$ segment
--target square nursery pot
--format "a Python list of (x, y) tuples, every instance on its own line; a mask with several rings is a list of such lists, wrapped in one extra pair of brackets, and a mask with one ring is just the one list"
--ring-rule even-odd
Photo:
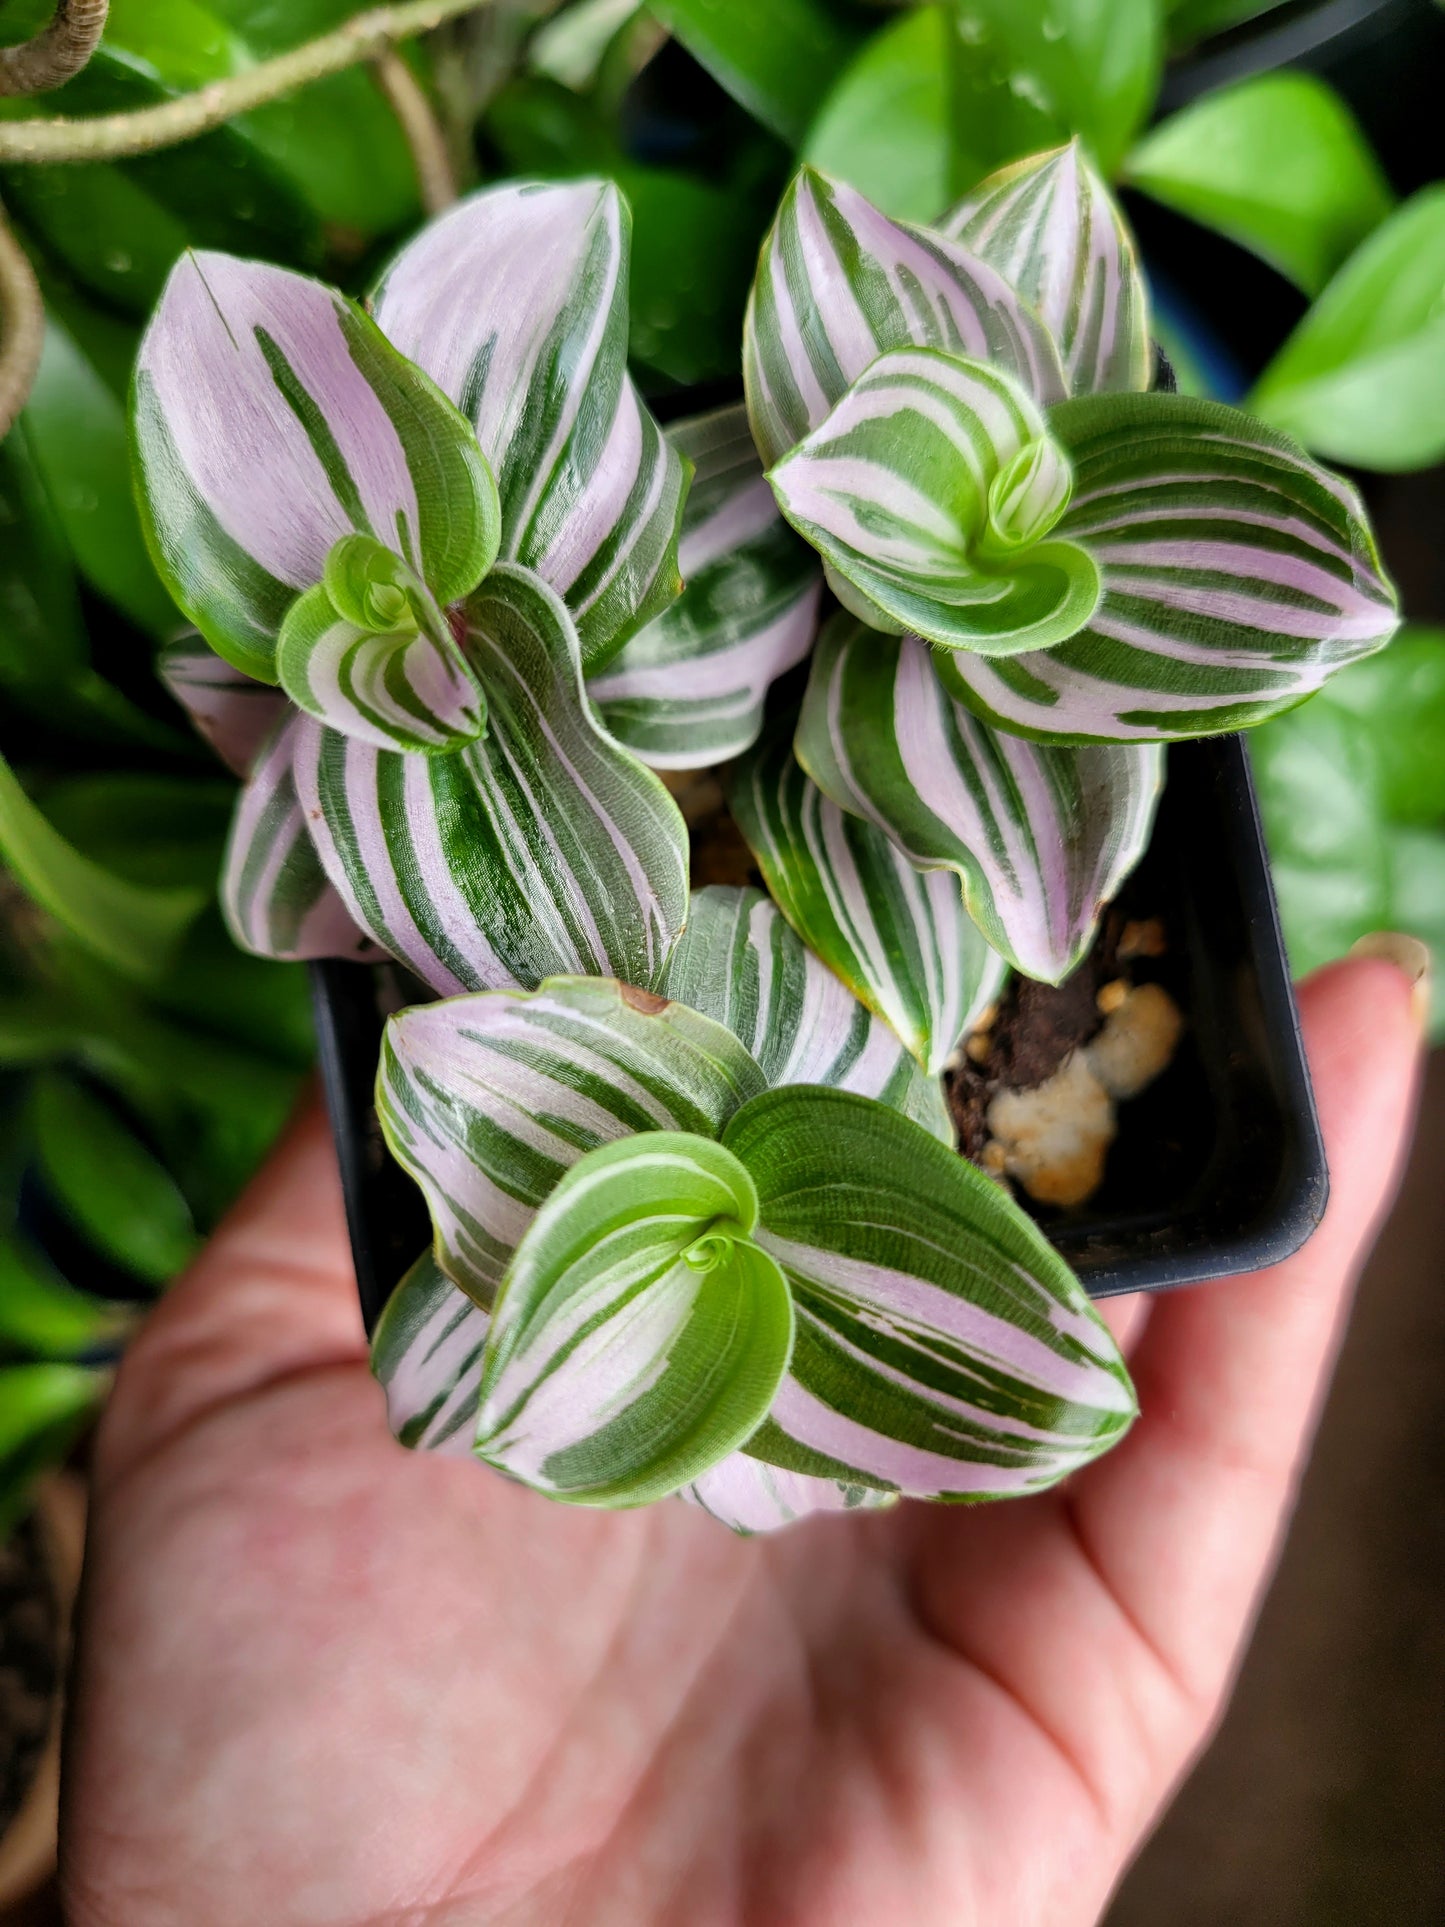
[[(1262, 1268), (1296, 1251), (1320, 1221), (1328, 1191), (1327, 1171), (1247, 756), (1241, 737), (1233, 736), (1171, 746), (1166, 784), (1150, 849), (1119, 895), (1119, 910), (1130, 917), (1159, 919), (1169, 934), (1168, 948), (1152, 971), (1185, 1013), (1183, 1040), (1169, 1068), (1142, 1095), (1124, 1104), (1104, 1183), (1089, 1205), (1073, 1214), (1032, 1206), (1044, 1230), (1095, 1297), (1180, 1286)], [(320, 1061), (337, 1147), (363, 1313), (370, 1329), (396, 1282), (429, 1241), (430, 1228), (420, 1192), (385, 1149), (374, 1108), (373, 1085), (385, 1015), (427, 994), (395, 966), (328, 962), (312, 966)]]

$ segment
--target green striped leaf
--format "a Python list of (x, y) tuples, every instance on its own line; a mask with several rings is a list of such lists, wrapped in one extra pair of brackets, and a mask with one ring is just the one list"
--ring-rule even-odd
[(845, 1480), (816, 1478), (765, 1463), (743, 1449), (730, 1455), (680, 1491), (678, 1496), (743, 1536), (777, 1530), (816, 1513), (884, 1509), (897, 1502), (895, 1494)]
[(423, 373), (396, 351), (361, 310), (331, 289), (280, 268), (206, 252), (184, 255), (172, 272), (139, 352), (132, 402), (143, 520), (156, 564), (176, 601), (220, 654), (261, 680), (275, 681), (275, 638), (294, 599), (320, 582), (334, 543), (355, 532), (369, 535), (399, 555), (444, 606), (471, 590), (495, 555), (499, 530), (496, 486), (469, 425)]
[(547, 1199), (518, 1247), (493, 1313), (484, 1357), (477, 1451), (487, 1461), (549, 1496), (594, 1506), (636, 1506), (677, 1491), (738, 1448), (763, 1420), (786, 1371), (793, 1343), (793, 1305), (783, 1271), (752, 1240), (758, 1203), (750, 1176), (734, 1156), (706, 1137), (657, 1131), (595, 1149), (577, 1161)]
[(286, 699), (275, 687), (255, 680), (215, 653), (197, 634), (190, 633), (164, 646), (157, 657), (157, 671), (166, 688), (187, 713), (193, 726), (234, 774), (247, 776), (265, 743), (287, 713)]
[(1074, 1276), (1019, 1207), (984, 1174), (888, 1108), (847, 1092), (794, 1088), (766, 1093), (736, 1114), (723, 1139), (757, 1185), (760, 1213), (757, 1242), (781, 1264), (792, 1290), (797, 1330), (791, 1368), (748, 1452), (755, 1457), (810, 1476), (861, 1483), (922, 1498), (993, 1499), (1047, 1487), (1118, 1442), (1136, 1413), (1132, 1387), (1114, 1342)]
[(228, 929), (240, 949), (276, 960), (331, 958), (369, 959), (378, 953), (352, 919), (322, 868), (296, 790), (293, 771), (299, 721), (292, 715), (281, 722), (261, 748), (247, 782), (237, 800), (222, 869), (220, 899)]
[(423, 585), (392, 552), (367, 536), (342, 538), (327, 557), (324, 582), (303, 594), (288, 611), (278, 639), (276, 665), (282, 686), (299, 708), (345, 734), (381, 747), (430, 752), (453, 749), (481, 734), (486, 723), (486, 703), (443, 613)]
[(654, 768), (699, 768), (724, 761), (749, 747), (762, 727), (764, 697), (771, 682), (804, 657), (815, 634), (821, 580), (816, 559), (783, 523), (763, 473), (741, 405), (689, 420), (669, 430), (669, 440), (694, 466), (683, 516), (678, 560), (686, 587), (680, 599), (633, 638), (588, 689), (611, 733)]
[(991, 265), (1037, 310), (1058, 345), (1069, 394), (1146, 390), (1152, 371), (1147, 296), (1131, 237), (1109, 189), (1076, 138), (1062, 148), (1015, 162), (986, 178), (940, 222), (941, 231)]
[[(757, 859), (772, 896), (803, 941), (867, 1007), (886, 1022), (929, 1077), (936, 1079), (961, 1037), (999, 995), (1008, 970), (1002, 958), (983, 938), (967, 914), (957, 876), (950, 870), (919, 871), (874, 824), (830, 801), (799, 765), (785, 736), (762, 746), (734, 773), (728, 797), (732, 814)], [(799, 1075), (784, 1082), (838, 1083), (864, 1090), (841, 1079)]]
[[(756, 1060), (770, 1085), (805, 1083), (844, 1087), (889, 1103), (951, 1145), (953, 1133), (937, 1079), (923, 1074), (889, 1027), (864, 1006), (786, 922), (773, 902), (756, 889), (712, 885), (693, 894), (687, 926), (669, 962), (664, 987), (668, 996), (727, 1026)], [(993, 955), (963, 920), (968, 942), (990, 959)], [(946, 880), (957, 899), (956, 881)]]
[(550, 975), (613, 976), (648, 988), (657, 984), (687, 912), (687, 839), (682, 818), (662, 783), (596, 725), (582, 686), (578, 639), (562, 601), (538, 579), (511, 565), (497, 565), (466, 604), (468, 660), (487, 702), (488, 735), (455, 753), (418, 756), (386, 750), (299, 719), (295, 768), (298, 793), (325, 869), (357, 924), (437, 991), (536, 985)]
[(1099, 911), (1146, 849), (1162, 777), (1162, 753), (1153, 745), (1068, 748), (1039, 746), (983, 724), (946, 693), (934, 656), (917, 639), (883, 637), (840, 615), (825, 628), (814, 657), (796, 740), (797, 759), (838, 806), (879, 826), (914, 865), (957, 871), (969, 912), (990, 944), (1027, 976), (1057, 983), (1077, 962), (1091, 942)]
[(385, 1392), (390, 1429), (407, 1448), (470, 1457), (475, 1432), (489, 1314), (451, 1282), (429, 1251), (415, 1263), (398, 1284), (379, 1319), (371, 1341), (371, 1368)]
[(1014, 377), (1034, 400), (1047, 404), (1065, 393), (1058, 352), (1042, 321), (996, 269), (942, 235), (890, 221), (855, 191), (805, 167), (789, 186), (763, 250), (744, 325), (744, 375), (753, 437), (770, 467), (824, 421), (852, 384), (883, 351), (907, 347), (929, 347), (983, 361)]
[(1051, 411), (1050, 427), (1073, 461), (1075, 493), (1057, 534), (1087, 547), (1100, 565), (1104, 593), (1085, 628), (1052, 650), (997, 661), (951, 653), (939, 671), (955, 694), (1000, 728), (1046, 742), (1144, 742), (1214, 734), (1248, 727), (1297, 703), (1342, 666), (1383, 646), (1398, 625), (1395, 592), (1384, 574), (1362, 504), (1353, 487), (1311, 461), (1290, 439), (1233, 409), (1185, 396), (1154, 394), (1077, 399)]
[(643, 1131), (684, 1131), (715, 1138), (739, 1105), (766, 1087), (763, 1073), (729, 1029), (694, 1011), (613, 982), (558, 979), (534, 993), (488, 992), (403, 1011), (387, 1023), (378, 1075), (377, 1108), (391, 1151), (422, 1187), (433, 1217), (438, 1260), (448, 1275), (481, 1305), (488, 1306), (515, 1247), (543, 1201), (578, 1157), (599, 1145)]
[(609, 182), (512, 182), (474, 194), (424, 229), (396, 258), (374, 295), (377, 322), (393, 343), (425, 369), (469, 417), (499, 480), (503, 556), (533, 570), (563, 597), (576, 623), (588, 671), (600, 669), (632, 633), (661, 613), (679, 591), (676, 545), (686, 466), (641, 402), (626, 371), (630, 218), (626, 203)]
[(771, 470), (769, 478), (784, 516), (824, 556), (831, 585), (844, 605), (879, 628), (918, 633), (946, 647), (998, 655), (1045, 648), (1074, 634), (1090, 617), (1099, 598), (1099, 571), (1087, 550), (1072, 542), (1048, 539), (1068, 504), (1072, 481), (1068, 459), (1046, 430), (1043, 414), (1015, 382), (985, 364), (926, 349), (900, 349), (880, 355), (817, 428)]

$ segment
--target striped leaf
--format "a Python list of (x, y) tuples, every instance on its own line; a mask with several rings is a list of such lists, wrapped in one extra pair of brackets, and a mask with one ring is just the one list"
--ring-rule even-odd
[(220, 895), (225, 920), (235, 942), (244, 950), (272, 959), (368, 958), (375, 954), (363, 932), (355, 924), (322, 870), (294, 784), (293, 763), (299, 721), (289, 716), (280, 723), (264, 745), (237, 800), (223, 865)]
[(446, 618), (427, 590), (394, 554), (368, 537), (357, 535), (338, 542), (326, 559), (324, 581), (302, 595), (288, 611), (278, 639), (276, 665), (281, 685), (299, 708), (346, 735), (379, 747), (430, 752), (454, 749), (482, 734), (486, 720), (486, 703)]
[(730, 1455), (680, 1491), (678, 1496), (742, 1535), (774, 1531), (813, 1514), (886, 1508), (897, 1502), (895, 1494), (843, 1480), (815, 1478), (766, 1463), (741, 1450)]
[(883, 637), (841, 615), (825, 628), (815, 655), (796, 740), (796, 756), (817, 784), (837, 805), (878, 825), (914, 865), (957, 871), (969, 912), (990, 944), (1027, 976), (1057, 983), (1077, 962), (1091, 942), (1098, 914), (1146, 849), (1162, 777), (1162, 754), (1156, 745), (1067, 748), (1038, 746), (983, 724), (946, 693), (933, 654), (917, 639)]
[(396, 1287), (377, 1324), (371, 1343), (371, 1368), (385, 1391), (389, 1424), (396, 1438), (408, 1448), (471, 1457), (489, 1315), (450, 1282), (429, 1251), (416, 1262)]
[(1018, 385), (996, 369), (931, 349), (907, 348), (881, 354), (815, 429), (771, 470), (770, 479), (783, 514), (828, 563), (830, 584), (847, 607), (879, 628), (917, 633), (946, 647), (999, 655), (1047, 647), (1074, 634), (1091, 616), (1099, 596), (1099, 572), (1086, 548), (1050, 537), (1068, 503), (1072, 480), (1067, 457), (1046, 430), (1043, 414)]
[(558, 185), (513, 182), (476, 193), (424, 229), (396, 258), (374, 296), (377, 322), (392, 342), (428, 372), (471, 420), (499, 481), (503, 556), (531, 568), (564, 598), (574, 618), (588, 671), (599, 669), (634, 631), (662, 612), (679, 590), (676, 545), (686, 466), (641, 403), (626, 372), (630, 214), (615, 186), (581, 180)]
[(402, 1011), (386, 1025), (376, 1103), (391, 1151), (420, 1184), (432, 1213), (438, 1257), (448, 1276), (486, 1307), (535, 1211), (578, 1157), (604, 1143), (645, 1131), (683, 1131), (715, 1138), (739, 1105), (765, 1088), (764, 1074), (729, 1030), (694, 1011), (611, 982), (555, 981), (535, 993), (486, 993)]
[[(861, 1004), (840, 979), (806, 945), (761, 891), (712, 885), (694, 893), (686, 929), (669, 962), (664, 988), (669, 996), (726, 1026), (755, 1058), (770, 1085), (808, 1083), (850, 1089), (890, 1104), (951, 1145), (953, 1134), (937, 1079), (922, 1074), (889, 1027)], [(993, 957), (963, 919), (968, 941), (987, 957)], [(957, 898), (956, 881), (946, 880)]]
[(993, 266), (1038, 311), (1059, 347), (1069, 394), (1146, 390), (1151, 374), (1147, 295), (1130, 234), (1108, 188), (1077, 139), (1058, 149), (1012, 163), (984, 180), (940, 222), (941, 231)]
[(546, 1200), (517, 1249), (493, 1313), (484, 1358), (477, 1450), (485, 1460), (548, 1495), (591, 1506), (636, 1506), (680, 1489), (736, 1450), (762, 1422), (786, 1371), (793, 1344), (793, 1303), (782, 1270), (752, 1240), (758, 1205), (751, 1178), (734, 1156), (706, 1137), (655, 1132), (597, 1148), (578, 1160)]
[[(735, 771), (728, 796), (733, 816), (753, 851), (773, 898), (805, 944), (869, 1009), (885, 1020), (930, 1078), (936, 1078), (962, 1035), (999, 994), (1008, 970), (1001, 957), (983, 938), (967, 914), (957, 876), (950, 870), (919, 871), (872, 822), (838, 808), (802, 770), (786, 737), (774, 737)], [(791, 1082), (844, 1083), (842, 1079), (796, 1076)]]
[(782, 1265), (792, 1289), (797, 1330), (791, 1369), (748, 1452), (789, 1470), (933, 1499), (999, 1498), (1048, 1486), (1118, 1442), (1136, 1412), (1132, 1387), (1116, 1346), (1072, 1273), (1018, 1206), (982, 1173), (895, 1112), (851, 1093), (796, 1088), (766, 1093), (736, 1114), (723, 1139), (755, 1181), (761, 1210), (757, 1242)]
[(1395, 597), (1355, 490), (1308, 459), (1290, 439), (1231, 408), (1183, 396), (1153, 394), (1079, 399), (1051, 411), (1050, 428), (1073, 460), (1075, 493), (1057, 534), (1088, 547), (1102, 570), (1103, 593), (1092, 618), (1077, 635), (1046, 653), (1026, 653), (1004, 661), (952, 654), (939, 668), (952, 690), (978, 714), (1012, 732), (1047, 742), (1143, 742), (1209, 735), (1248, 727), (1298, 703), (1343, 665), (1383, 646), (1398, 625)]
[(764, 698), (772, 681), (803, 658), (815, 635), (820, 582), (816, 559), (782, 522), (754, 447), (743, 407), (735, 406), (676, 425), (668, 438), (693, 465), (694, 473), (683, 514), (679, 561), (685, 586), (681, 599), (629, 641), (603, 674), (589, 680), (589, 692), (614, 735), (654, 768), (704, 768), (737, 755), (754, 741), (761, 727)]
[(188, 634), (162, 647), (157, 660), (158, 675), (173, 697), (186, 710), (194, 727), (235, 775), (247, 776), (261, 749), (287, 711), (286, 699), (276, 688), (251, 678), (214, 652), (198, 635)]
[(510, 565), (497, 565), (467, 603), (467, 653), (487, 703), (488, 735), (458, 752), (424, 757), (386, 751), (305, 720), (298, 730), (297, 787), (324, 866), (358, 924), (443, 996), (468, 988), (534, 987), (551, 974), (612, 976), (655, 987), (687, 913), (687, 846), (685, 824), (660, 781), (598, 727), (583, 692), (577, 637), (563, 604), (540, 580)]
[(328, 553), (343, 536), (366, 533), (402, 557), (444, 606), (473, 588), (497, 550), (497, 489), (468, 423), (427, 378), (391, 346), (363, 311), (329, 288), (280, 268), (204, 252), (184, 254), (174, 268), (140, 349), (132, 399), (142, 513), (155, 562), (175, 600), (220, 654), (251, 675), (275, 681), (275, 638), (296, 595), (320, 583)]
[(769, 467), (822, 423), (865, 369), (885, 350), (927, 346), (985, 362), (1015, 377), (1033, 399), (1047, 404), (1065, 393), (1058, 351), (1039, 317), (996, 269), (942, 235), (890, 221), (854, 190), (805, 167), (790, 184), (763, 250), (744, 325), (744, 375), (753, 437)]

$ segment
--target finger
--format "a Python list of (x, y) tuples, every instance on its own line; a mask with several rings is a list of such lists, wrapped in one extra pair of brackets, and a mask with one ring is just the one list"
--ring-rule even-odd
[(1348, 1290), (1391, 1195), (1412, 1112), (1421, 1039), (1409, 982), (1390, 963), (1361, 959), (1331, 967), (1305, 984), (1299, 1001), (1331, 1172), (1331, 1200), (1322, 1226), (1301, 1253), (1268, 1271), (1160, 1297), (1131, 1362), (1142, 1415), (1123, 1445), (1074, 1483), (1068, 1495), (1072, 1518), (1092, 1562), (1188, 1699), (1207, 1709), (1222, 1693), (1265, 1574), (1313, 1422)]
[(207, 1410), (300, 1370), (363, 1359), (366, 1352), (332, 1141), (321, 1104), (313, 1091), (307, 1096), (261, 1170), (203, 1251), (155, 1310), (125, 1359), (96, 1444), (96, 1477), (101, 1483)]
[(1146, 1292), (1136, 1292), (1103, 1300), (1096, 1304), (1095, 1308), (1111, 1332), (1120, 1350), (1126, 1357), (1130, 1356), (1140, 1341), (1147, 1324), (1153, 1304), (1153, 1295)]

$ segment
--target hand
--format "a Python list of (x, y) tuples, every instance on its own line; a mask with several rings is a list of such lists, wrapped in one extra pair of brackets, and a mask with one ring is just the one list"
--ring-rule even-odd
[(1406, 979), (1388, 962), (1359, 959), (1322, 972), (1301, 996), (1335, 1187), (1326, 1223), (1304, 1252), (1271, 1272), (1110, 1310), (1130, 1349), (1143, 1415), (1121, 1448), (1053, 1494), (970, 1511), (909, 1505), (742, 1542), (680, 1503), (613, 1515), (553, 1505), (469, 1463), (410, 1455), (391, 1442), (366, 1362), (326, 1127), (313, 1106), (130, 1352), (97, 1442), (91, 1539), (66, 1773), (61, 1876), (72, 1927), (451, 1927), (455, 1923), (837, 1927), (1080, 1927), (1096, 1919), (1138, 1840), (1214, 1722), (1276, 1545), (1351, 1279), (1385, 1203), (1410, 1114), (1419, 1038)]

